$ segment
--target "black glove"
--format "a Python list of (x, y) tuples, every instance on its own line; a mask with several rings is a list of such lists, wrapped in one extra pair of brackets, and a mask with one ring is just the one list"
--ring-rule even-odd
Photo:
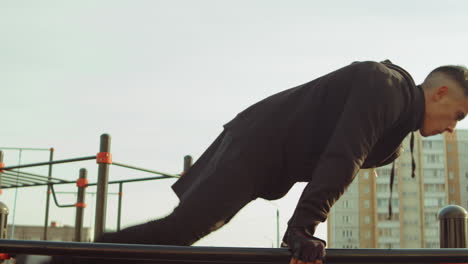
[(311, 234), (306, 227), (289, 227), (284, 237), (282, 246), (289, 247), (292, 254), (292, 257), (305, 262), (312, 262), (316, 260), (324, 260), (326, 253), (325, 248), (326, 242), (320, 239), (315, 237)]

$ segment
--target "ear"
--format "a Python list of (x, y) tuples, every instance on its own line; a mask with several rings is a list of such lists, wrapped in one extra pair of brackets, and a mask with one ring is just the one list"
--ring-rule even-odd
[(437, 88), (436, 88), (433, 95), (433, 99), (436, 101), (437, 101), (441, 99), (447, 95), (448, 95), (448, 87), (446, 86), (442, 86)]

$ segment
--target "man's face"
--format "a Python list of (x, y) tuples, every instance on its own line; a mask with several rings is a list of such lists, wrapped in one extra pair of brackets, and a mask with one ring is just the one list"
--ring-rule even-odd
[(436, 89), (430, 93), (426, 100), (426, 109), (423, 124), (420, 130), (421, 135), (425, 137), (442, 133), (446, 131), (452, 133), (457, 125), (457, 122), (462, 120), (468, 112), (468, 97), (464, 96), (463, 92), (445, 86)]

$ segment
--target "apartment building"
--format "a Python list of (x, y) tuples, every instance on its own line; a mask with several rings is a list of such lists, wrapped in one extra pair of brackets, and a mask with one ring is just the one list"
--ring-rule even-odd
[(437, 213), (439, 209), (448, 204), (456, 204), (468, 208), (468, 164), (461, 162), (468, 159), (468, 130), (457, 130), (453, 133), (424, 138), (415, 133), (414, 155), (416, 163), (416, 178), (411, 178), (411, 154), (409, 146), (409, 136), (403, 143), (405, 151), (395, 163), (395, 177), (392, 202), (393, 214), (389, 220), (388, 206), (390, 194), (389, 186), (392, 164), (373, 170), (361, 170), (340, 200), (335, 205), (332, 209), (328, 219), (328, 246), (334, 248), (439, 248), (439, 242)]

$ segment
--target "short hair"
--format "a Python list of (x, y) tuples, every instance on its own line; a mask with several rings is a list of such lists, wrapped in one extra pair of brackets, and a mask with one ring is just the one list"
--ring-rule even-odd
[(435, 73), (441, 73), (457, 83), (461, 86), (466, 97), (467, 95), (468, 97), (468, 70), (465, 66), (459, 65), (448, 65), (444, 66), (441, 66), (437, 68), (430, 72), (427, 78), (428, 78)]

